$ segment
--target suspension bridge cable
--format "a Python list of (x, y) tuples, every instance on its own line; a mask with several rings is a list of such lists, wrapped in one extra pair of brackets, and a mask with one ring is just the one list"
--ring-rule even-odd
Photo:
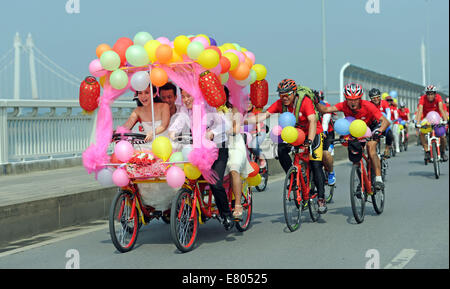
[(35, 46), (33, 46), (33, 49), (37, 52), (44, 58), (53, 65), (57, 68), (59, 69), (68, 76), (72, 78), (78, 82), (81, 82), (81, 79), (80, 79), (69, 72), (60, 66), (45, 55), (40, 49)]

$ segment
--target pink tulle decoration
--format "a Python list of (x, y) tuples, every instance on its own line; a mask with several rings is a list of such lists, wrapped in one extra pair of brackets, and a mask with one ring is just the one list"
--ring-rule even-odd
[(214, 184), (218, 178), (216, 172), (210, 169), (218, 157), (218, 149), (215, 143), (209, 140), (203, 139), (203, 147), (199, 148), (195, 148), (189, 153), (188, 158), (189, 162), (197, 166), (202, 173), (204, 179), (210, 183)]
[(104, 164), (109, 162), (109, 157), (107, 154), (107, 150), (112, 138), (113, 126), (113, 119), (110, 104), (121, 95), (129, 89), (130, 85), (129, 83), (123, 90), (117, 90), (111, 87), (109, 80), (109, 72), (104, 85), (103, 95), (100, 98), (100, 102), (97, 116), (96, 133), (96, 142), (88, 147), (83, 153), (82, 156), (83, 164), (89, 174), (101, 170), (104, 166)]
[(230, 96), (230, 102), (241, 114), (245, 114), (247, 111), (247, 105), (249, 101), (249, 93), (245, 91), (243, 87), (239, 85), (230, 77), (226, 85), (229, 90)]

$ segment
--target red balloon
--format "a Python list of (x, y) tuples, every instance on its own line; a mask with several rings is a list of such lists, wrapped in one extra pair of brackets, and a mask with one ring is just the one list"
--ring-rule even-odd
[(305, 134), (302, 129), (296, 128), (298, 132), (298, 136), (297, 140), (293, 143), (291, 144), (294, 146), (298, 146), (304, 143), (305, 139)]
[(121, 60), (121, 64), (123, 67), (126, 63), (126, 51), (130, 46), (134, 44), (132, 40), (126, 37), (122, 37), (117, 40), (113, 47), (113, 49), (119, 56)]
[(95, 110), (98, 106), (98, 101), (100, 94), (100, 85), (97, 81), (95, 77), (91, 76), (87, 76), (82, 82), (80, 86), (79, 95), (79, 101), (80, 105), (85, 111), (90, 112)]
[(252, 177), (256, 176), (259, 172), (260, 169), (257, 163), (255, 162), (249, 162), (253, 169), (253, 172), (248, 175), (248, 177)]
[(228, 72), (231, 66), (231, 63), (229, 59), (225, 57), (221, 56), (223, 57), (220, 57), (221, 73), (222, 74)]

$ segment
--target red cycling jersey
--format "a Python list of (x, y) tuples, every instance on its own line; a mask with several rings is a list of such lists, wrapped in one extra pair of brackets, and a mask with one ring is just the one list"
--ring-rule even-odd
[(440, 95), (438, 94), (437, 93), (433, 102), (429, 102), (426, 95), (422, 95), (419, 101), (419, 105), (422, 105), (423, 107), (423, 111), (421, 120), (425, 118), (430, 111), (435, 111), (439, 113), (442, 118), (438, 105), (440, 101), (442, 104), (442, 99)]
[(398, 110), (399, 116), (403, 120), (407, 121), (409, 120), (409, 116), (410, 112), (409, 108), (405, 108), (407, 107), (403, 108), (402, 108)]
[(386, 113), (386, 109), (390, 108), (389, 107), (389, 103), (385, 100), (381, 100), (379, 104), (377, 106), (376, 104), (372, 102), (380, 111)]
[(392, 121), (396, 120), (395, 116), (395, 112), (397, 112), (397, 117), (399, 116), (398, 109), (396, 106), (392, 105), (390, 106), (389, 106), (391, 113), (391, 119)]
[[(302, 105), (300, 109), (297, 125), (307, 134), (309, 130), (309, 121), (307, 118), (308, 116), (316, 114), (312, 100), (308, 97), (304, 97)], [(279, 99), (268, 108), (267, 111), (272, 114), (277, 113), (283, 113), (283, 108), (281, 99)], [(316, 134), (319, 134), (323, 132), (322, 124), (318, 121), (317, 122)], [(294, 105), (288, 107), (288, 111), (293, 113), (294, 109)]]
[(381, 112), (374, 104), (369, 101), (363, 100), (361, 100), (361, 108), (355, 112), (351, 110), (348, 106), (347, 101), (341, 102), (336, 104), (335, 107), (340, 111), (344, 113), (345, 117), (350, 116), (354, 117), (354, 118), (363, 120), (367, 125), (371, 125), (374, 121), (378, 121), (382, 116)]

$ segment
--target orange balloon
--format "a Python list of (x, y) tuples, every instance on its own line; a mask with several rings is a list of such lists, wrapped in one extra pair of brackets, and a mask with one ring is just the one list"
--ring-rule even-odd
[(220, 56), (221, 73), (222, 74), (228, 72), (230, 68), (231, 64), (230, 60), (227, 58), (222, 56), (221, 58)]
[(98, 45), (96, 49), (96, 54), (98, 58), (100, 58), (102, 54), (106, 51), (112, 50), (112, 48), (107, 44), (103, 44), (105, 43)]
[(230, 71), (231, 76), (237, 80), (244, 80), (248, 77), (250, 72), (250, 68), (244, 63), (240, 63), (238, 67), (234, 70)]
[(169, 63), (172, 58), (173, 54), (172, 49), (169, 45), (165, 44), (161, 44), (156, 50), (155, 55), (157, 60), (161, 63)]
[(245, 62), (244, 62), (249, 68), (250, 69), (252, 68), (253, 64), (252, 60), (250, 58), (246, 57), (245, 58)]
[(151, 70), (150, 76), (151, 82), (154, 86), (159, 87), (160, 87), (167, 83), (168, 82), (168, 78), (167, 74), (163, 69), (156, 67)]

